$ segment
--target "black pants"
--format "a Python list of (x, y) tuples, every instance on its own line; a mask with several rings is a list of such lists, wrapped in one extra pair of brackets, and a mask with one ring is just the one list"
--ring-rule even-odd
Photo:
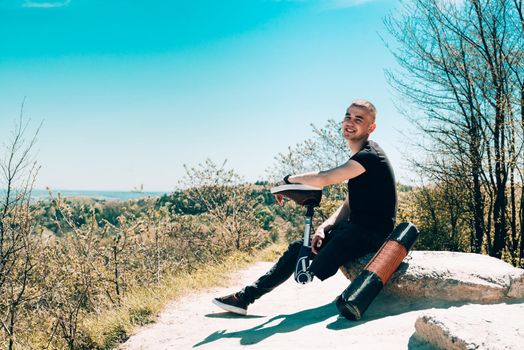
[[(380, 247), (389, 233), (386, 229), (375, 229), (352, 223), (343, 221), (332, 228), (327, 234), (316, 256), (312, 256), (313, 259), (308, 270), (321, 280), (326, 279), (334, 275), (343, 264), (372, 252), (376, 252)], [(247, 286), (236, 294), (248, 303), (252, 303), (259, 298), (287, 280), (294, 272), (296, 263), (300, 249), (303, 244), (303, 240), (301, 239), (291, 243), (286, 251), (272, 268), (264, 275), (251, 285)]]

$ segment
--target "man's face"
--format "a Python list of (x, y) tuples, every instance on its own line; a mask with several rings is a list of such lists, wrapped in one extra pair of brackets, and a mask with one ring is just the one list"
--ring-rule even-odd
[(369, 135), (375, 128), (375, 124), (372, 116), (370, 112), (366, 109), (358, 107), (348, 107), (345, 116), (342, 122), (342, 130), (344, 138), (349, 141), (358, 141), (369, 136)]

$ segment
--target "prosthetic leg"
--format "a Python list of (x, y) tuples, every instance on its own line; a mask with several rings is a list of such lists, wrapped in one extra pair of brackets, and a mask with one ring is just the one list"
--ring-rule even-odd
[(378, 294), (396, 270), (415, 242), (418, 237), (419, 233), (415, 226), (411, 223), (403, 222), (396, 227), (382, 246), (372, 259), (363, 270), (351, 283), (336, 300), (336, 305), (341, 315), (350, 320), (359, 320), (368, 307)]
[(314, 208), (319, 206), (322, 196), (322, 189), (310, 186), (298, 184), (289, 184), (276, 187), (271, 189), (271, 193), (275, 195), (279, 204), (282, 204), (282, 198), (286, 197), (301, 205), (306, 207), (306, 211), (304, 223), (303, 244), (300, 250), (297, 261), (294, 274), (294, 278), (297, 283), (306, 284), (312, 281), (313, 276), (308, 269), (310, 263), (311, 249), (311, 240), (310, 238), (312, 222), (312, 218), (314, 214)]

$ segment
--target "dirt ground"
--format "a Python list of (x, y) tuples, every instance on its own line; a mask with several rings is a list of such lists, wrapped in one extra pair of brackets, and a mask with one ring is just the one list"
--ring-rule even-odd
[(299, 285), (291, 278), (285, 283), (250, 306), (246, 317), (227, 313), (211, 303), (212, 298), (233, 292), (255, 280), (271, 267), (271, 263), (261, 262), (233, 274), (231, 288), (217, 288), (190, 295), (170, 304), (159, 317), (157, 322), (145, 327), (127, 341), (121, 348), (126, 350), (151, 349), (328, 349), (347, 349), (353, 347), (357, 349), (434, 349), (413, 337), (415, 330), (414, 325), (417, 318), (423, 311), (433, 307), (449, 307), (449, 304), (431, 305), (423, 301), (400, 300), (386, 295), (379, 295), (368, 310), (361, 321), (355, 322), (348, 321), (339, 316), (333, 301), (348, 285), (348, 280), (340, 273), (323, 282), (317, 280), (306, 286)]

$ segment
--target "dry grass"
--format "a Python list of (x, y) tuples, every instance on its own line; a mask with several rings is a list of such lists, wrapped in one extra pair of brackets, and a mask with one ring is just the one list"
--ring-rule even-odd
[(227, 286), (229, 281), (227, 277), (228, 273), (243, 268), (252, 263), (259, 261), (275, 261), (288, 245), (284, 243), (275, 243), (254, 254), (250, 254), (243, 252), (238, 252), (227, 258), (222, 264), (203, 266), (190, 274), (176, 274), (159, 286), (152, 287), (135, 290), (122, 299), (121, 304), (115, 309), (106, 311), (96, 317), (88, 318), (84, 323), (84, 328), (87, 332), (86, 336), (90, 339), (91, 347), (101, 349), (111, 349), (124, 341), (141, 326), (155, 321), (156, 317), (170, 301), (176, 300), (190, 292), (218, 286)]

